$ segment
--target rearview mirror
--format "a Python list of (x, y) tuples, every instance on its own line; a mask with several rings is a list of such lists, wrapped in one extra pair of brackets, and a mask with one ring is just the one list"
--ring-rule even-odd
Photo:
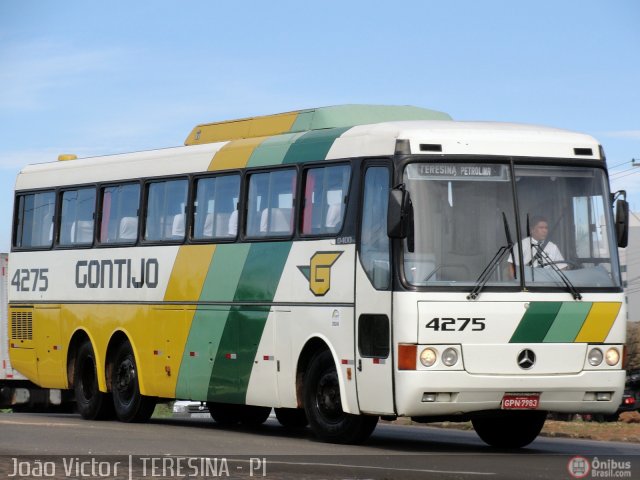
[(623, 248), (627, 247), (628, 243), (629, 217), (629, 206), (627, 201), (622, 199), (616, 200), (615, 223), (615, 228), (618, 247)]
[(389, 237), (403, 239), (407, 237), (408, 229), (408, 221), (410, 209), (410, 194), (405, 190), (404, 185), (400, 185), (391, 189), (389, 196), (387, 222), (387, 232)]

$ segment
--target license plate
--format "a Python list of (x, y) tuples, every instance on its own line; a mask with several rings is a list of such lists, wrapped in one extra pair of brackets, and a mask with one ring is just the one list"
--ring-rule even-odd
[(539, 394), (504, 394), (502, 401), (501, 408), (505, 410), (533, 410), (538, 408), (539, 404)]

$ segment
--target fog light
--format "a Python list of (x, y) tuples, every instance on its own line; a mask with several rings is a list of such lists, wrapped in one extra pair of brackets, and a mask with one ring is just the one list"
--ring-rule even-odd
[(613, 366), (617, 364), (620, 360), (620, 356), (619, 351), (615, 348), (611, 348), (609, 349), (608, 349), (605, 356), (606, 362), (609, 366)]
[(597, 366), (601, 364), (603, 360), (603, 354), (601, 350), (597, 348), (594, 348), (589, 351), (588, 358), (588, 360), (589, 364), (593, 366)]
[(612, 396), (610, 392), (597, 392), (596, 395), (596, 400), (599, 401), (610, 401)]
[(446, 366), (450, 367), (456, 364), (458, 360), (458, 353), (456, 349), (452, 348), (447, 348), (442, 354), (442, 361)]
[(437, 394), (435, 393), (429, 393), (425, 392), (424, 394), (423, 392), (422, 402), (435, 402), (437, 398)]
[(425, 348), (420, 355), (420, 360), (422, 364), (426, 367), (430, 367), (434, 365), (437, 359), (437, 354), (435, 350), (431, 348)]

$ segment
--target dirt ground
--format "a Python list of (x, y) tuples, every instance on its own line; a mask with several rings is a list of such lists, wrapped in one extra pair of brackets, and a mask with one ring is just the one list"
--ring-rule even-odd
[[(550, 437), (565, 438), (575, 438), (596, 440), (603, 441), (610, 441), (631, 442), (640, 443), (640, 414), (637, 412), (628, 412), (621, 414), (619, 422), (604, 422), (586, 421), (582, 420), (564, 421), (547, 420), (543, 429), (541, 435)], [(447, 422), (428, 424), (428, 425), (443, 428), (450, 428), (466, 430), (472, 430), (471, 422), (459, 423)], [(411, 422), (409, 419), (399, 419), (395, 422), (406, 424)]]

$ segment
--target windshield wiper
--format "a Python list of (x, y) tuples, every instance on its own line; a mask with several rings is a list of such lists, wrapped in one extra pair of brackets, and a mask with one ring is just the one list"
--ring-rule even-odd
[(539, 244), (534, 244), (531, 242), (532, 246), (536, 251), (536, 255), (549, 265), (554, 272), (556, 272), (574, 298), (574, 300), (581, 300), (582, 296), (568, 278), (557, 265), (549, 256), (543, 249)]
[[(531, 241), (529, 242), (532, 249), (536, 249), (536, 256), (539, 259), (545, 260), (554, 272), (556, 272), (574, 298), (574, 300), (581, 300), (582, 298), (581, 294), (577, 291), (575, 287), (557, 265), (544, 250), (544, 246), (546, 246), (547, 240), (542, 247), (539, 242), (535, 244)], [(529, 214), (527, 212), (527, 236), (531, 238), (529, 218)], [(532, 282), (534, 282), (534, 274), (535, 268), (533, 267), (534, 257), (532, 254), (530, 264), (532, 268)]]
[(501, 246), (492, 259), (487, 265), (478, 278), (473, 289), (466, 298), (469, 300), (476, 300), (482, 290), (497, 267), (507, 254), (510, 253), (513, 257), (513, 243), (505, 213), (502, 212), (505, 234), (507, 241), (507, 245)]

